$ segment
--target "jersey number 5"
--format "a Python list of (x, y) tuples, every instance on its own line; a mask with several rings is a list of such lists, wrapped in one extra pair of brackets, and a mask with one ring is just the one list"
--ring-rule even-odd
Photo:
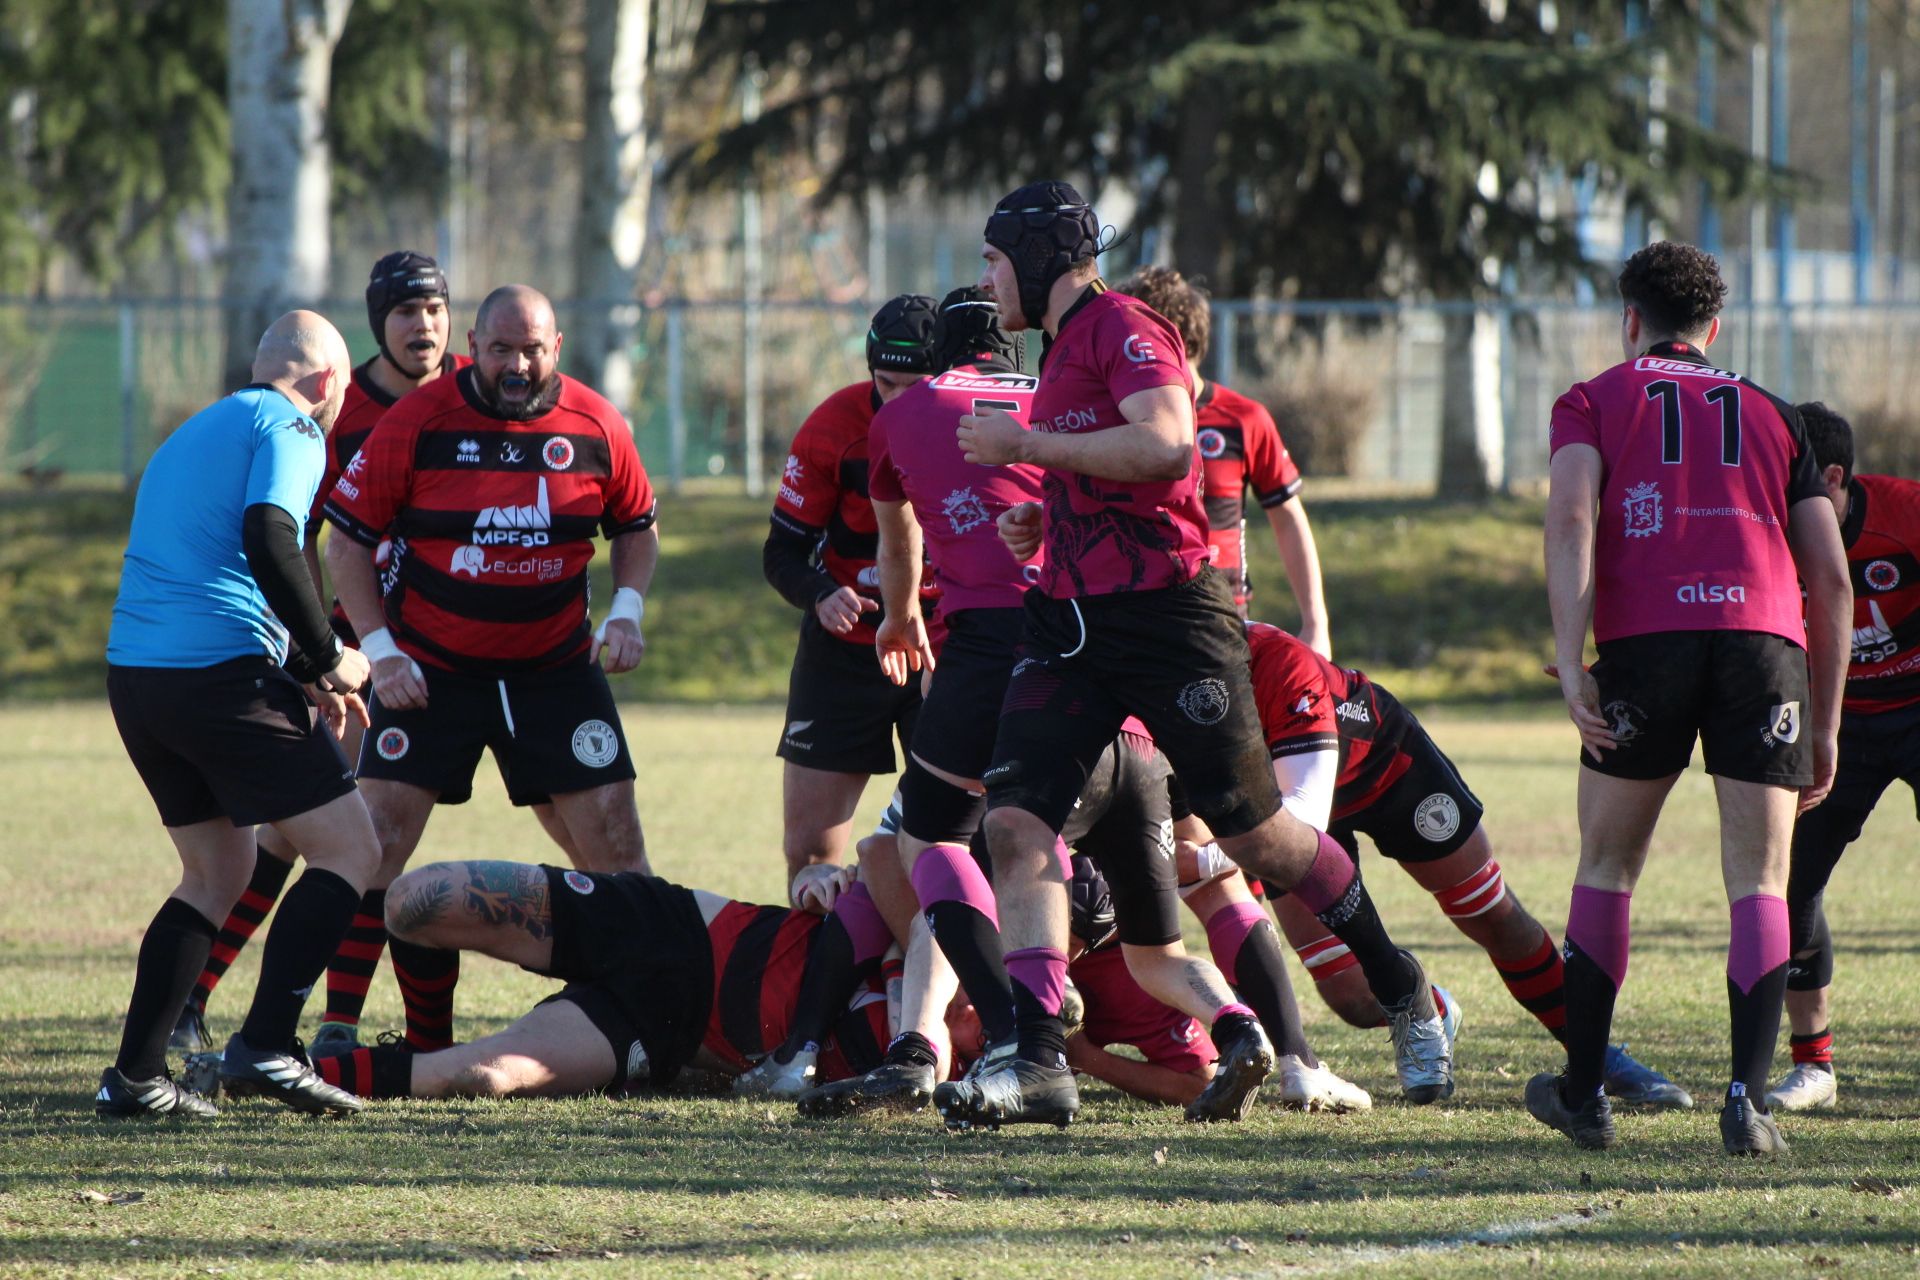
[[(1679, 383), (1672, 380), (1661, 380), (1649, 384), (1645, 390), (1646, 399), (1660, 401), (1662, 416), (1662, 462), (1677, 465), (1683, 462), (1683, 441)], [(1720, 415), (1722, 464), (1739, 467), (1741, 458), (1741, 406), (1739, 385), (1728, 382), (1705, 392), (1704, 400), (1718, 407)]]

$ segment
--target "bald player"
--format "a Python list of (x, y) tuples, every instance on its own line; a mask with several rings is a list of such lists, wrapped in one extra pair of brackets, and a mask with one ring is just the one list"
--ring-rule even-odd
[(256, 825), (271, 825), (305, 855), (308, 870), (286, 895), (264, 945), (260, 980), (245, 1022), (225, 1048), (221, 1076), (230, 1093), (271, 1095), (302, 1111), (346, 1113), (362, 1104), (316, 1076), (293, 1040), (304, 1001), (344, 936), (380, 853), (372, 822), (336, 740), (348, 718), (367, 714), (354, 693), (368, 675), (366, 660), (337, 641), (302, 556), (303, 525), (325, 469), (325, 434), (338, 416), (349, 374), (348, 349), (335, 327), (315, 313), (295, 310), (275, 321), (259, 343), (250, 385), (197, 414), (166, 439), (150, 461), (138, 494), (108, 641), (110, 705), (130, 759), (152, 797), (181, 861), (182, 878), (144, 932), (119, 1054), (102, 1075), (95, 1106), (100, 1116), (208, 1118), (218, 1113), (207, 1099), (174, 1083), (165, 1064), (167, 1042), (217, 932), (254, 871)]
[[(482, 751), (490, 749), (515, 806), (553, 806), (549, 828), (581, 871), (648, 870), (633, 788), (634, 768), (607, 677), (635, 668), (645, 650), (640, 621), (659, 550), (654, 496), (624, 418), (608, 400), (558, 370), (562, 339), (551, 304), (537, 290), (517, 285), (498, 288), (484, 300), (467, 338), (474, 363), (403, 397), (376, 426), (323, 508), (339, 535), (329, 541), (326, 560), (338, 596), (372, 666), (373, 698), (357, 771), (380, 834), (383, 857), (372, 887), (384, 888), (403, 870), (435, 805), (466, 802)], [(451, 1044), (452, 995), (459, 954), (395, 938), (390, 951), (407, 1010), (407, 1041), (422, 1051)], [(597, 531), (609, 539), (614, 594), (606, 618), (596, 630), (590, 621), (587, 572)], [(377, 570), (374, 550), (390, 538), (392, 553)]]

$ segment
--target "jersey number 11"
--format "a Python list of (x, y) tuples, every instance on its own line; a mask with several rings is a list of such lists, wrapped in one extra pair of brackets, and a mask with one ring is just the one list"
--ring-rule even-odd
[[(1683, 441), (1679, 383), (1672, 380), (1661, 380), (1649, 384), (1645, 390), (1646, 399), (1660, 401), (1662, 416), (1662, 462), (1678, 466), (1683, 460)], [(1721, 421), (1721, 462), (1727, 466), (1739, 467), (1741, 458), (1741, 406), (1739, 385), (1727, 382), (1704, 393), (1704, 400), (1718, 407)]]

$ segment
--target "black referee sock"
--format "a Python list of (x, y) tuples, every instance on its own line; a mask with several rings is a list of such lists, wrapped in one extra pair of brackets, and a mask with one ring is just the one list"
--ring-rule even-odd
[(774, 1052), (775, 1061), (784, 1065), (809, 1044), (818, 1045), (826, 1041), (828, 1030), (837, 1013), (846, 1008), (859, 982), (859, 966), (855, 965), (852, 939), (838, 917), (830, 913), (816, 930), (808, 951), (787, 1040)]
[(168, 1040), (208, 958), (218, 927), (181, 899), (169, 897), (147, 927), (139, 949), (135, 981), (115, 1066), (130, 1080), (149, 1080), (165, 1072)]
[(936, 940), (980, 1018), (987, 1043), (995, 1045), (1015, 1035), (1014, 998), (1011, 981), (1006, 971), (1002, 940), (996, 925), (976, 908), (956, 899), (935, 901), (924, 912)]
[(361, 901), (361, 893), (341, 877), (323, 868), (310, 867), (284, 896), (264, 944), (260, 980), (240, 1034), (247, 1045), (258, 1050), (291, 1048), (303, 1006), (345, 937)]

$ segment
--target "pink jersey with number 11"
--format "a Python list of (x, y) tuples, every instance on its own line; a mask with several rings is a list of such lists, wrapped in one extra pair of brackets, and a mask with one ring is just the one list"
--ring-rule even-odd
[(1735, 374), (1712, 367), (1698, 348), (1670, 341), (1572, 388), (1557, 400), (1551, 417), (1551, 450), (1582, 443), (1599, 450), (1604, 468), (1595, 550), (1595, 642), (1662, 631), (1747, 630), (1777, 634), (1803, 647), (1806, 643), (1798, 578), (1785, 533), (1791, 505), (1825, 493), (1803, 424), (1793, 407)]
[(910, 502), (940, 589), (940, 614), (944, 617), (968, 608), (1020, 608), (1024, 592), (1039, 576), (1040, 556), (1024, 563), (1016, 560), (998, 535), (997, 517), (1012, 505), (1041, 499), (1041, 472), (1029, 465), (990, 466), (966, 462), (955, 435), (961, 417), (989, 406), (1003, 408), (1026, 426), (1038, 380), (1000, 364), (961, 365), (906, 390), (878, 411), (869, 429), (869, 497), (880, 502)]

